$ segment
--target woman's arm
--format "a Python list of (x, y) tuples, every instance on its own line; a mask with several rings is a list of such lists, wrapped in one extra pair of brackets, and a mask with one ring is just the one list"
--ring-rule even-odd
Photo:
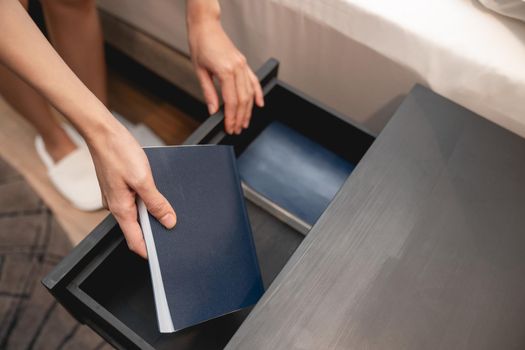
[(248, 65), (245, 58), (234, 45), (224, 31), (220, 22), (220, 8), (217, 0), (187, 0), (186, 12), (189, 44), (192, 58), (198, 79), (199, 79), (210, 114), (216, 113), (219, 106), (219, 99), (213, 81), (214, 76), (219, 81), (225, 106), (225, 128), (227, 132), (239, 134), (243, 128), (248, 128), (254, 101), (258, 107), (263, 107), (264, 103), (262, 89), (256, 77)]
[(137, 143), (125, 128), (116, 120), (102, 103), (91, 93), (62, 60), (36, 26), (17, 0), (0, 0), (0, 64), (3, 64), (38, 91), (77, 128), (86, 140), (94, 161), (105, 204), (114, 215), (122, 229), (130, 249), (146, 258), (146, 251), (140, 227), (138, 223), (135, 199), (136, 194), (142, 198), (151, 214), (155, 216), (164, 225), (169, 228), (174, 227), (176, 220), (175, 213), (167, 201), (156, 189), (146, 156)]

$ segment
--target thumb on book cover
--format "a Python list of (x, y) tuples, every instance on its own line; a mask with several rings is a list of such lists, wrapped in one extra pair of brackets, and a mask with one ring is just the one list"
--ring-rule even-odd
[(157, 219), (164, 226), (169, 229), (173, 228), (176, 224), (176, 215), (174, 210), (166, 198), (157, 190), (155, 186), (150, 186), (147, 190), (140, 192), (136, 192), (143, 201), (149, 213)]

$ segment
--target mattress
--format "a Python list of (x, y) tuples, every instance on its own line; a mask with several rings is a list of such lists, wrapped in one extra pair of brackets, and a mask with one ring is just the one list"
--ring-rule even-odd
[[(281, 61), (280, 78), (376, 132), (381, 130), (403, 97), (415, 83), (420, 83), (508, 129), (525, 137), (525, 27), (525, 23), (493, 13), (473, 0), (402, 0), (392, 1), (370, 0), (223, 0), (221, 4), (224, 27), (255, 68), (271, 56)], [(146, 2), (138, 0), (98, 0), (101, 8), (179, 50), (188, 53), (184, 15), (184, 1), (160, 0)]]

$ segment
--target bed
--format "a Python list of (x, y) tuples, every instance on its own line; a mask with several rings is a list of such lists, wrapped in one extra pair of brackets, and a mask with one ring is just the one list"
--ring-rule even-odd
[[(416, 83), (420, 83), (494, 122), (525, 137), (525, 23), (490, 12), (473, 0), (403, 0), (391, 1), (369, 0), (225, 0), (221, 2), (223, 26), (247, 58), (252, 67), (257, 67), (269, 57), (279, 58), (282, 79), (375, 132), (380, 131), (411, 87)], [(99, 0), (100, 9), (184, 56), (188, 55), (184, 14), (184, 1), (162, 0), (151, 1), (131, 0)]]

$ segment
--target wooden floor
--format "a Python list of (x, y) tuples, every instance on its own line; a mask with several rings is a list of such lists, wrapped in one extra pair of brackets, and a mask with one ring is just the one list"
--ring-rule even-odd
[(170, 102), (164, 101), (145, 90), (135, 85), (135, 83), (121, 75), (109, 72), (108, 89), (110, 108), (135, 123), (142, 122), (152, 129), (166, 144), (173, 145), (180, 144), (196, 129), (199, 124), (196, 120), (190, 117), (178, 109)]
[[(0, 97), (0, 156), (26, 178), (28, 182), (53, 212), (57, 220), (67, 233), (73, 244), (76, 244), (100, 222), (108, 213), (103, 210), (91, 213), (82, 212), (71, 206), (54, 188), (47, 177), (45, 168), (37, 156), (34, 145), (35, 133), (34, 129)], [(108, 78), (109, 99), (111, 108), (131, 121), (144, 123), (154, 131), (168, 144), (180, 144), (198, 126), (198, 122), (167, 102), (160, 99), (118, 73), (110, 72)]]

